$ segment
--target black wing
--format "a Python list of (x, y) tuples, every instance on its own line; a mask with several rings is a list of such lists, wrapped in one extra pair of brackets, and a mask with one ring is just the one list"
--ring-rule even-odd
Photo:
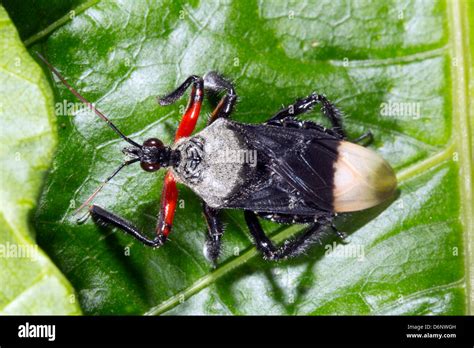
[(309, 215), (314, 214), (316, 210), (333, 211), (333, 198), (334, 164), (337, 159), (337, 150), (340, 140), (331, 135), (315, 129), (305, 129), (263, 125), (251, 125), (234, 123), (235, 130), (241, 134), (248, 147), (257, 151), (257, 173), (238, 195), (235, 195), (229, 203), (232, 207), (240, 207), (258, 211)]

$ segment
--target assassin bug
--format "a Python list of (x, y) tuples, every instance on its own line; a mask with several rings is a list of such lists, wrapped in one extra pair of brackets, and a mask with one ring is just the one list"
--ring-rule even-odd
[[(325, 96), (314, 93), (281, 110), (262, 124), (244, 124), (229, 120), (237, 99), (234, 85), (215, 72), (211, 72), (202, 77), (191, 75), (175, 91), (157, 100), (163, 106), (174, 103), (191, 87), (189, 103), (176, 133), (174, 144), (166, 147), (159, 139), (151, 138), (139, 144), (125, 136), (112, 122), (70, 86), (54, 67), (38, 54), (44, 62), (75, 96), (85, 103), (121, 137), (132, 146), (122, 149), (130, 158), (115, 170), (78, 210), (88, 205), (103, 186), (124, 167), (139, 162), (142, 169), (152, 173), (162, 168), (167, 168), (161, 199), (161, 203), (155, 237), (148, 237), (129, 222), (97, 205), (89, 205), (89, 214), (95, 219), (116, 227), (133, 236), (147, 246), (162, 247), (171, 230), (178, 198), (177, 181), (191, 188), (202, 200), (204, 214), (208, 227), (206, 246), (206, 256), (214, 263), (218, 259), (224, 229), (218, 213), (223, 209), (242, 209), (250, 232), (257, 247), (266, 259), (277, 260), (296, 256), (304, 252), (316, 239), (323, 227), (330, 226), (340, 237), (345, 236), (334, 227), (333, 220), (337, 214), (362, 210), (378, 205), (392, 195), (397, 185), (395, 174), (389, 164), (378, 154), (356, 143), (371, 136), (370, 131), (352, 142), (348, 141), (342, 125), (342, 114)], [(310, 225), (300, 236), (277, 247), (265, 234), (258, 218), (270, 219), (279, 223), (301, 223)], [(192, 136), (200, 112), (205, 90), (224, 95), (209, 118), (207, 128)], [(331, 123), (332, 127), (328, 129), (314, 122), (298, 120), (297, 116), (310, 111), (317, 104), (321, 105), (322, 111)], [(256, 162), (252, 164), (245, 161), (226, 161), (218, 160), (223, 151), (235, 153), (256, 152)]]

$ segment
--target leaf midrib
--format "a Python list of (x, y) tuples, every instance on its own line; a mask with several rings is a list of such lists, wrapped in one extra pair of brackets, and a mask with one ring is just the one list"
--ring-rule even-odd
[(471, 145), (468, 106), (467, 70), (465, 65), (466, 57), (469, 53), (467, 45), (467, 39), (463, 40), (469, 34), (462, 13), (468, 13), (465, 2), (457, 0), (448, 1), (448, 15), (451, 39), (453, 43), (451, 51), (451, 57), (455, 59), (457, 64), (452, 67), (453, 75), (452, 93), (453, 97), (453, 123), (452, 127), (453, 131), (457, 133), (456, 140), (457, 149), (462, 154), (459, 158), (460, 168), (459, 190), (461, 201), (461, 215), (464, 234), (464, 247), (465, 271), (468, 273), (466, 277), (466, 301), (467, 313), (474, 313), (474, 295), (472, 291), (472, 287), (474, 283), (474, 260), (472, 260), (474, 251), (474, 237), (473, 233), (474, 217), (474, 206), (472, 188), (472, 160), (470, 155)]
[[(24, 41), (24, 46), (28, 47), (48, 36), (53, 32), (65, 24), (75, 16), (85, 11), (89, 8), (97, 4), (101, 0), (90, 0), (78, 6), (54, 22), (44, 29), (41, 30), (35, 34), (31, 36)], [(71, 13), (72, 11), (74, 11), (72, 16)]]

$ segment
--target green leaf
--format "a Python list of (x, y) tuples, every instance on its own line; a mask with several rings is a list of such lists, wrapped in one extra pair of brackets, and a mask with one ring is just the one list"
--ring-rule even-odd
[(1, 181), (0, 195), (2, 204), (0, 210), (0, 314), (79, 314), (80, 310), (72, 288), (69, 283), (35, 242), (34, 232), (29, 223), (31, 215), (34, 210), (45, 172), (50, 163), (57, 140), (55, 133), (56, 123), (52, 108), (53, 96), (49, 85), (41, 69), (32, 59), (23, 45), (4, 8), (0, 6), (0, 34), (2, 55), (0, 59), (0, 92), (2, 96), (0, 107), (0, 117), (2, 124), (0, 135), (1, 150), (0, 151)]
[[(234, 80), (240, 99), (233, 119), (251, 123), (263, 122), (282, 107), (315, 90), (324, 93), (345, 112), (347, 130), (352, 138), (370, 129), (376, 137), (372, 147), (386, 158), (398, 172), (399, 191), (392, 201), (370, 210), (341, 217), (336, 224), (350, 235), (345, 246), (328, 236), (326, 242), (298, 259), (275, 263), (265, 262), (254, 250), (240, 211), (227, 211), (223, 214), (227, 227), (219, 268), (212, 270), (202, 254), (206, 226), (201, 215), (199, 199), (188, 189), (180, 186), (180, 203), (170, 241), (158, 251), (146, 248), (119, 231), (99, 227), (90, 220), (79, 226), (72, 213), (121, 162), (120, 149), (126, 145), (99, 119), (84, 109), (67, 116), (63, 106), (76, 101), (63, 85), (55, 83), (59, 121), (59, 148), (35, 219), (41, 244), (76, 288), (85, 314), (135, 313), (162, 314), (466, 314), (470, 312), (470, 283), (473, 215), (467, 77), (469, 42), (463, 39), (467, 29), (467, 4), (457, 1), (393, 1), (365, 2), (312, 1), (276, 2), (265, 1), (193, 2), (158, 1), (152, 2), (101, 1), (48, 35), (41, 36), (44, 54), (82, 94), (97, 105), (123, 131), (139, 142), (154, 135), (170, 143), (187, 100), (166, 108), (157, 106), (156, 97), (173, 89), (189, 75), (217, 70)], [(163, 173), (145, 173), (137, 167), (126, 168), (97, 196), (96, 203), (133, 221), (151, 234), (155, 224)], [(266, 222), (263, 227), (279, 242), (300, 232), (302, 226), (281, 226)], [(307, 117), (322, 120), (317, 111)], [(198, 123), (199, 130), (205, 126), (205, 116)], [(212, 111), (208, 102), (203, 113)]]

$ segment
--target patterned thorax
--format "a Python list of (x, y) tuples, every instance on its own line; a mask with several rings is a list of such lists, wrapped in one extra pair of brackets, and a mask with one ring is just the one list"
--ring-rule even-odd
[(239, 190), (248, 174), (250, 167), (245, 159), (248, 149), (242, 139), (232, 128), (232, 122), (225, 119), (218, 119), (205, 129), (191, 137), (180, 140), (173, 148), (180, 152), (181, 159), (178, 165), (172, 169), (174, 174), (178, 181), (188, 186), (206, 202), (210, 207), (219, 207), (225, 205), (226, 200)]

